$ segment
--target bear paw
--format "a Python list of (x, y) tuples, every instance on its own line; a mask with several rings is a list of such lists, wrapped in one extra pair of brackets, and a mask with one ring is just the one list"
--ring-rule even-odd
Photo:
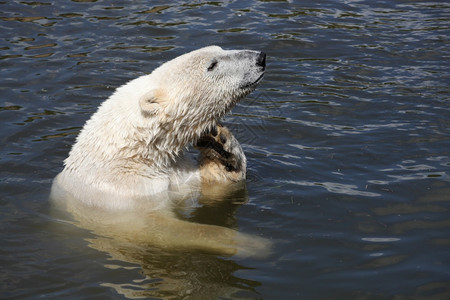
[(228, 128), (218, 124), (203, 134), (197, 141), (195, 146), (200, 152), (199, 163), (203, 181), (216, 182), (236, 182), (245, 179), (246, 165), (246, 160), (245, 155), (239, 143)]

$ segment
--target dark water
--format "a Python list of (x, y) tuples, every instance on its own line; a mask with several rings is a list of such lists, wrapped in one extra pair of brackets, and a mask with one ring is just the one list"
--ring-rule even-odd
[[(450, 299), (450, 129), (449, 64), (450, 5), (445, 1), (220, 1), (212, 2), (150, 1), (0, 1), (0, 65), (1, 69), (0, 98), (1, 145), (0, 152), (0, 225), (0, 298), (114, 299), (148, 297), (171, 299), (259, 298), (272, 299)], [(274, 254), (263, 260), (228, 258), (190, 252), (174, 253), (158, 249), (129, 250), (124, 244), (116, 247), (123, 259), (93, 249), (90, 242), (95, 236), (51, 215), (47, 199), (52, 179), (62, 168), (62, 163), (83, 123), (118, 85), (150, 71), (161, 63), (183, 53), (210, 44), (230, 48), (264, 50), (268, 55), (267, 75), (259, 87), (224, 120), (241, 142), (249, 160), (248, 202), (243, 205), (196, 209), (190, 217), (193, 221), (230, 226), (274, 240)]]

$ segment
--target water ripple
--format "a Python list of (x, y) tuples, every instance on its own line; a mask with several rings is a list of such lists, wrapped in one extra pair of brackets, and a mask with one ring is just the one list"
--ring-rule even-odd
[[(450, 129), (449, 56), (450, 5), (446, 1), (262, 1), (168, 2), (79, 0), (73, 1), (0, 1), (0, 64), (2, 72), (0, 116), (1, 222), (3, 226), (1, 252), (3, 279), (0, 286), (11, 297), (32, 297), (50, 295), (59, 298), (115, 298), (121, 290), (129, 295), (170, 298), (191, 295), (192, 291), (209, 292), (223, 298), (298, 298), (321, 299), (426, 298), (449, 299), (448, 264), (450, 192)], [(263, 261), (225, 259), (194, 253), (168, 254), (164, 250), (118, 248), (125, 254), (131, 254), (137, 263), (131, 264), (109, 258), (86, 245), (85, 238), (90, 234), (69, 229), (47, 213), (46, 200), (50, 182), (59, 171), (81, 126), (97, 107), (118, 86), (133, 78), (149, 72), (161, 63), (185, 52), (209, 44), (217, 44), (227, 48), (247, 48), (264, 50), (268, 54), (266, 75), (260, 86), (224, 120), (241, 142), (248, 158), (249, 176), (247, 183), (249, 201), (234, 214), (242, 231), (253, 231), (277, 241), (273, 257)]]
[(376, 197), (381, 195), (376, 193), (358, 190), (358, 186), (350, 184), (346, 184), (331, 182), (319, 182), (297, 181), (280, 181), (280, 183), (292, 184), (300, 186), (314, 187), (317, 186), (324, 188), (331, 193), (343, 194), (348, 195), (355, 195), (367, 197)]

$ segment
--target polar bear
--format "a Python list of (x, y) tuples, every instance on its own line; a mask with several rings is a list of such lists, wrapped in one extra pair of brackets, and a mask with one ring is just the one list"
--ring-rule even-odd
[[(237, 102), (253, 91), (265, 73), (265, 53), (251, 50), (224, 50), (217, 46), (209, 46), (185, 54), (163, 64), (151, 73), (133, 80), (120, 87), (104, 102), (83, 127), (65, 162), (64, 170), (53, 181), (51, 197), (56, 203), (64, 205), (82, 225), (104, 235), (125, 236), (165, 246), (170, 245), (202, 249), (227, 254), (233, 254), (244, 249), (245, 245), (266, 244), (262, 239), (242, 234), (227, 228), (191, 223), (177, 219), (173, 213), (174, 206), (196, 198), (205, 184), (224, 184), (238, 182), (245, 178), (246, 160), (239, 143), (226, 128), (219, 124), (219, 119), (232, 109)], [(184, 152), (192, 144), (196, 145), (201, 152), (198, 166)]]

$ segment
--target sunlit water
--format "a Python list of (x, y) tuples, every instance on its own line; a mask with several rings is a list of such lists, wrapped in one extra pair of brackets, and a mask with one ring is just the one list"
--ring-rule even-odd
[[(449, 63), (450, 5), (445, 1), (238, 1), (211, 2), (125, 1), (75, 1), (0, 1), (1, 132), (0, 165), (1, 172), (0, 298), (114, 299), (148, 297), (171, 299), (259, 298), (270, 299), (450, 299), (450, 144)], [(215, 207), (198, 208), (185, 218), (198, 222), (226, 226), (271, 239), (275, 245), (273, 255), (263, 260), (221, 257), (193, 252), (173, 252), (155, 248), (137, 249), (131, 245), (113, 245), (110, 251), (98, 251), (91, 241), (101, 239), (51, 214), (47, 199), (52, 179), (62, 168), (62, 163), (84, 122), (114, 89), (129, 80), (149, 72), (161, 63), (191, 50), (215, 43), (227, 49), (252, 49), (265, 51), (268, 56), (267, 74), (258, 89), (236, 107), (224, 121), (240, 140), (248, 158), (247, 194)]]

